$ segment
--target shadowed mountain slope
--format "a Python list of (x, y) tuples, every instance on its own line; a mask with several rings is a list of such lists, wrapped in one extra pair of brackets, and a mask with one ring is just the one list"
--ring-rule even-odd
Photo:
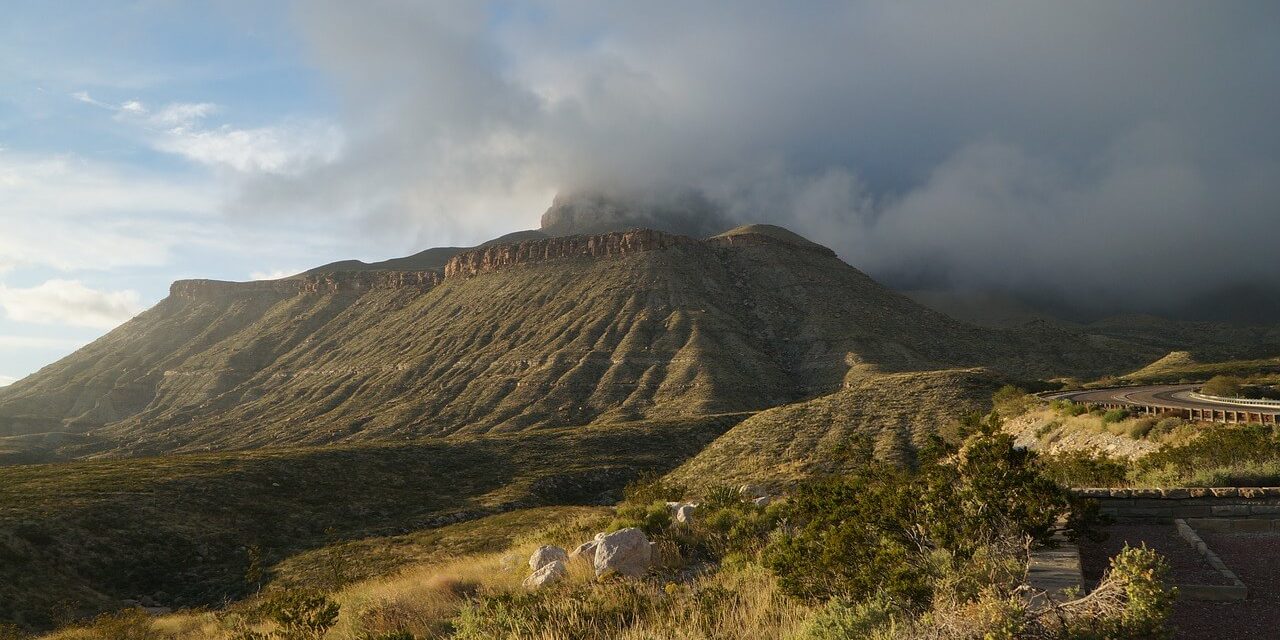
[(360, 441), (391, 441), (424, 435), (518, 430), (542, 426), (759, 410), (827, 393), (874, 373), (988, 366), (1016, 375), (1087, 374), (1139, 366), (1164, 352), (1049, 326), (1010, 331), (979, 328), (934, 312), (878, 284), (825, 249), (785, 231), (746, 229), (703, 240), (646, 230), (499, 243), (454, 254), (441, 269), (313, 272), (287, 279), (248, 283), (177, 281), (167, 299), (96, 342), (0, 392), (0, 435), (64, 434), (64, 454), (83, 455), (105, 450), (130, 454)]

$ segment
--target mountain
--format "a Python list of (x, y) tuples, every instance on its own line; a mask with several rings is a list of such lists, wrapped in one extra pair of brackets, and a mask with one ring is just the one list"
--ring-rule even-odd
[(650, 229), (556, 237), (526, 236), (464, 250), (442, 250), (358, 269), (344, 263), (279, 280), (241, 283), (195, 280), (174, 282), (169, 297), (102, 338), (0, 392), (0, 443), (31, 458), (30, 447), (66, 456), (123, 455), (410, 439), (424, 436), (515, 431), (541, 427), (755, 411), (831, 393), (862, 378), (883, 373), (985, 366), (1016, 376), (1087, 375), (1138, 368), (1166, 351), (1049, 325), (1010, 330), (980, 328), (934, 312), (876, 283), (827, 249), (778, 227), (757, 224), (701, 240)]

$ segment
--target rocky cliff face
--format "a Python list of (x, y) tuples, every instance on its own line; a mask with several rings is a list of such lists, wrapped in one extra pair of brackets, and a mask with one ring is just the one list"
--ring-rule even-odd
[(699, 243), (692, 238), (646, 229), (638, 229), (629, 231), (589, 235), (558, 237), (522, 242), (515, 244), (494, 245), (456, 255), (445, 265), (444, 274), (446, 278), (477, 275), (516, 265), (537, 263), (560, 259), (582, 257), (598, 258), (619, 257), (647, 251), (662, 250), (677, 246), (687, 246)]
[(170, 287), (170, 296), (180, 299), (224, 299), (260, 295), (329, 294), (410, 288), (428, 290), (439, 284), (442, 278), (438, 271), (359, 271), (309, 274), (286, 279), (248, 282), (232, 282), (200, 279), (175, 281)]
[[(448, 278), (468, 277), (510, 267), (573, 258), (613, 258), (683, 246), (698, 245), (735, 248), (776, 244), (788, 242), (765, 234), (745, 233), (700, 240), (646, 228), (589, 235), (564, 236), (488, 245), (458, 253), (448, 260), (442, 270), (373, 270), (312, 272), (285, 279), (239, 283), (213, 280), (179, 280), (171, 286), (170, 295), (179, 299), (223, 299), (260, 295), (332, 294), (409, 288), (427, 292)], [(815, 244), (797, 246), (833, 258), (835, 252)]]

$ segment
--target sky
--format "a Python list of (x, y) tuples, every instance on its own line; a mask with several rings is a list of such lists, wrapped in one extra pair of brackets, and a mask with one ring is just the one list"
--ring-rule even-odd
[(434, 246), (474, 244), (513, 230), (533, 228), (556, 192), (701, 192), (729, 220), (779, 223), (834, 248), (847, 262), (899, 287), (1004, 291), (1117, 310), (1159, 311), (1229, 286), (1280, 286), (1280, 37), (1280, 6), (1272, 2), (805, 2), (442, 2), (377, 1), (0, 1), (0, 385), (33, 372), (162, 299), (172, 280), (195, 277), (241, 280), (281, 276), (338, 259), (386, 259)]

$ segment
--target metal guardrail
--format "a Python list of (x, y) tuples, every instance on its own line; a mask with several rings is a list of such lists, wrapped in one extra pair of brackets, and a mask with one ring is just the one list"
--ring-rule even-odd
[(1232, 398), (1208, 395), (1197, 392), (1191, 392), (1187, 394), (1195, 400), (1219, 404), (1262, 407), (1280, 409), (1280, 400), (1268, 400), (1254, 399)]

